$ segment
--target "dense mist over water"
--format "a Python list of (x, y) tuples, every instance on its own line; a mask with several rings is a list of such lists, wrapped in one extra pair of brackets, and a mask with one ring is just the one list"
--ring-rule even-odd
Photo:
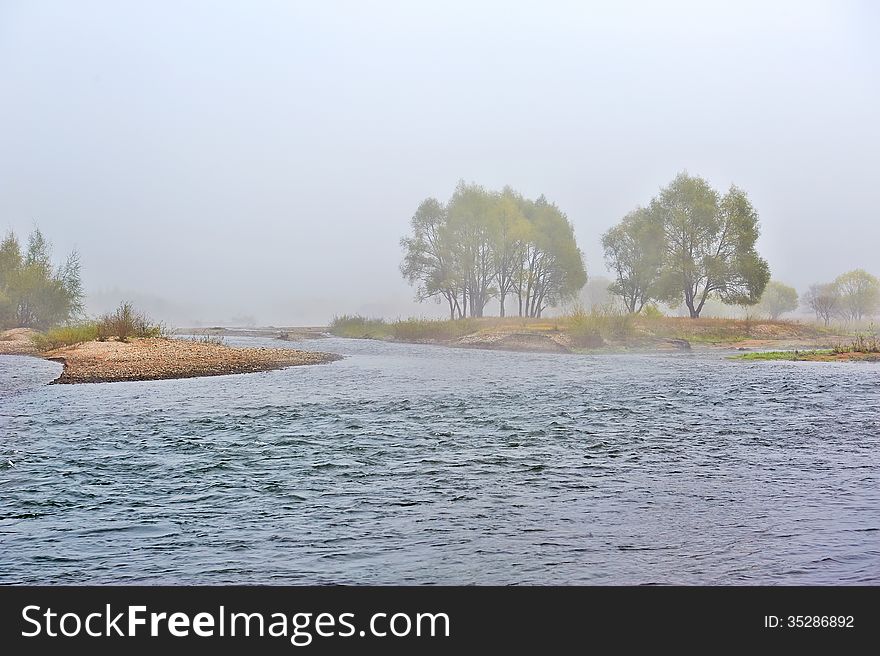
[(417, 305), (397, 268), (409, 219), (424, 197), (447, 198), (460, 178), (498, 188), (508, 183), (531, 198), (546, 193), (571, 219), (591, 276), (605, 274), (599, 236), (683, 169), (704, 176), (720, 190), (734, 183), (747, 190), (763, 224), (758, 247), (776, 278), (803, 289), (856, 267), (877, 271), (876, 153), (880, 150), (877, 7), (867, 2), (614, 3), (357, 3), (217, 3), (5, 2), (0, 7), (0, 229), (26, 234), (35, 222), (53, 239), (58, 253), (80, 250), (91, 312), (105, 311), (127, 297), (160, 319), (174, 322), (315, 324), (343, 312), (388, 316), (444, 313), (438, 304)]

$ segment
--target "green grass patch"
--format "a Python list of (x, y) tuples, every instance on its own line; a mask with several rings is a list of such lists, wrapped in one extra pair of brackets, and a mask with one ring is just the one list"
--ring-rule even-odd
[(830, 349), (819, 349), (821, 350), (791, 351), (781, 351), (753, 352), (732, 356), (731, 359), (756, 361), (795, 361), (810, 360), (834, 355), (834, 350)]

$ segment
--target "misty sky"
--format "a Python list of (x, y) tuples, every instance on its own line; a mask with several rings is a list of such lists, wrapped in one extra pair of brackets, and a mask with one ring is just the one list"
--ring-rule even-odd
[(439, 2), (53, 2), (0, 0), (0, 229), (26, 234), (36, 222), (54, 242), (59, 256), (76, 247), (82, 255), (86, 288), (102, 302), (119, 295), (164, 301), (176, 321), (252, 315), (261, 323), (317, 324), (340, 312), (381, 315), (444, 314), (441, 305), (417, 306), (399, 272), (400, 240), (418, 203), (428, 195), (447, 199), (459, 178), (497, 188), (509, 184), (532, 198), (543, 192), (570, 216), (590, 275), (604, 274), (599, 235), (682, 171), (703, 175), (722, 191), (733, 182), (747, 190), (762, 220), (760, 247), (776, 278), (803, 288), (859, 266), (879, 275), (880, 214), (876, 198), (880, 175), (880, 12), (872, 2)]

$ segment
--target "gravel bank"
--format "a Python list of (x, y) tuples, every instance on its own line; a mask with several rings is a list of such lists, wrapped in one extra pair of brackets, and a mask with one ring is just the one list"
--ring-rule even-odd
[(185, 378), (259, 372), (294, 366), (328, 363), (341, 358), (334, 354), (284, 349), (254, 348), (239, 348), (180, 339), (133, 339), (127, 342), (110, 341), (102, 342), (88, 342), (47, 352), (42, 356), (64, 363), (63, 374), (53, 383), (62, 384), (153, 380)]

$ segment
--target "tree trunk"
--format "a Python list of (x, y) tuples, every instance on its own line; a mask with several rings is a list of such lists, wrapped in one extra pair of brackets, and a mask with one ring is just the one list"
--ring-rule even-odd
[(505, 294), (501, 294), (500, 297), (500, 317), (505, 317)]

